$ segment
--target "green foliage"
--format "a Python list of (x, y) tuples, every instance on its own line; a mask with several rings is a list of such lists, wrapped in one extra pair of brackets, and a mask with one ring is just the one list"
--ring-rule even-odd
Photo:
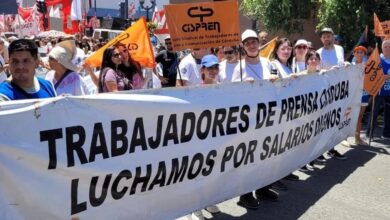
[(274, 32), (282, 30), (286, 33), (295, 33), (303, 31), (303, 25), (304, 19), (310, 18), (311, 8), (312, 5), (310, 0), (247, 0), (243, 0), (241, 6), (245, 14), (253, 19), (257, 20), (262, 22), (267, 30), (271, 32)]
[[(318, 15), (319, 21), (317, 28), (318, 30), (326, 26), (333, 28), (334, 31), (342, 36), (344, 40), (344, 45), (347, 51), (352, 49), (356, 44), (366, 25), (368, 25), (370, 31), (373, 29), (373, 12), (377, 13), (381, 20), (384, 21), (389, 19), (390, 11), (390, 2), (386, 0), (378, 0), (374, 1), (360, 0), (351, 1), (347, 0), (320, 0), (319, 3), (320, 6)], [(372, 32), (369, 36), (370, 45), (375, 40)]]
[[(390, 20), (390, 1), (386, 0), (322, 0), (242, 0), (241, 7), (245, 14), (254, 19), (263, 23), (266, 29), (271, 32), (282, 31), (288, 34), (303, 32), (303, 20), (310, 18), (311, 13), (319, 21), (317, 28), (318, 30), (324, 27), (331, 27), (335, 32), (343, 37), (345, 50), (349, 51), (357, 42), (366, 25), (368, 25), (370, 31), (373, 29), (373, 12), (377, 13), (378, 17), (382, 21)], [(369, 36), (369, 40), (374, 41), (372, 32)]]

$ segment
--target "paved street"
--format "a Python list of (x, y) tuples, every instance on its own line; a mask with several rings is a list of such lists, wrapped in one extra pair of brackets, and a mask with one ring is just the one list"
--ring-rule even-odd
[[(279, 191), (279, 201), (275, 202), (261, 201), (261, 207), (257, 210), (247, 210), (237, 205), (238, 198), (232, 199), (218, 205), (222, 212), (214, 217), (205, 211), (203, 211), (206, 218), (216, 220), (229, 220), (233, 219), (248, 220), (258, 219), (271, 220), (302, 219), (306, 220), (317, 219), (349, 219), (358, 220), (362, 219), (379, 220), (390, 219), (390, 141), (374, 138), (374, 142), (372, 142), (372, 147), (364, 146), (354, 146), (348, 147), (340, 144), (335, 148), (344, 154), (349, 158), (346, 160), (330, 159), (323, 165), (315, 165), (315, 172), (308, 172), (304, 173), (299, 171), (294, 172), (303, 180), (298, 182), (283, 180), (290, 190), (286, 191)], [(182, 220), (187, 219), (185, 216), (179, 219)], [(380, 138), (380, 132), (375, 135)], [(353, 143), (353, 139), (349, 139), (349, 142)]]

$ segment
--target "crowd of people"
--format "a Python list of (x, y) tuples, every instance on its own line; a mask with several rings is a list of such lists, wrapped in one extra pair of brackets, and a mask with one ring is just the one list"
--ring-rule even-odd
[[(171, 38), (169, 36), (164, 39), (165, 46), (156, 54), (155, 59), (158, 66), (154, 72), (162, 87), (202, 86), (208, 84), (214, 84), (234, 82), (265, 80), (275, 81), (281, 78), (298, 77), (307, 74), (325, 74), (330, 70), (343, 66), (356, 65), (364, 65), (368, 56), (368, 49), (360, 44), (353, 49), (353, 62), (346, 62), (343, 47), (336, 44), (336, 36), (331, 28), (324, 28), (318, 33), (323, 46), (315, 51), (311, 44), (303, 38), (293, 42), (286, 38), (278, 38), (269, 59), (261, 57), (259, 53), (261, 49), (268, 41), (268, 34), (264, 30), (258, 34), (253, 30), (248, 29), (241, 34), (241, 45), (222, 46), (217, 48), (201, 48), (193, 49), (188, 53), (178, 53), (173, 50)], [(5, 40), (0, 40), (0, 82), (0, 101), (52, 97), (65, 94), (72, 95), (84, 95), (93, 93), (80, 72), (85, 71), (88, 75), (99, 93), (114, 92), (126, 90), (145, 88), (148, 79), (144, 74), (142, 65), (133, 58), (125, 45), (119, 44), (106, 48), (103, 54), (102, 64), (98, 71), (94, 71), (88, 64), (78, 64), (74, 60), (80, 50), (87, 56), (108, 42), (91, 39), (77, 35), (73, 38), (56, 40), (44, 39), (35, 41), (27, 39), (20, 39), (10, 42), (6, 50)], [(382, 108), (384, 115), (384, 126), (381, 138), (390, 139), (390, 39), (384, 39), (381, 45), (381, 60), (386, 82), (376, 99), (373, 115), (374, 121), (372, 129), (378, 127), (377, 118)], [(287, 185), (280, 180), (269, 185), (240, 196), (238, 204), (249, 209), (257, 209), (260, 205), (259, 200), (264, 199), (274, 201), (278, 200), (277, 190), (287, 190)], [(355, 142), (359, 145), (367, 145), (366, 141), (361, 136), (363, 116), (370, 101), (370, 96), (363, 96), (358, 122), (356, 128)], [(333, 149), (327, 152), (327, 157), (323, 156), (301, 168), (305, 171), (312, 171), (314, 163), (323, 162), (330, 157), (344, 160), (348, 158)], [(48, 62), (43, 62), (39, 59), (38, 47), (46, 47), (48, 54)], [(40, 64), (49, 70), (44, 79), (36, 76), (35, 71)], [(191, 219), (203, 219), (202, 211), (197, 211), (191, 214)], [(219, 212), (218, 206), (211, 206), (205, 209), (214, 214)], [(298, 176), (290, 174), (282, 179), (298, 181)], [(370, 125), (366, 133), (370, 133)]]

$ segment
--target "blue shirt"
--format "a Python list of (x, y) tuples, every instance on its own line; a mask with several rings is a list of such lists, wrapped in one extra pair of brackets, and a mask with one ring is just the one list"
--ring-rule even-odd
[[(381, 62), (381, 64), (383, 69), (384, 75), (390, 75), (390, 59), (385, 59), (383, 55), (380, 56)], [(379, 96), (390, 96), (390, 80), (386, 80), (379, 94)]]
[(6, 81), (0, 84), (0, 95), (4, 96), (10, 100), (15, 100), (41, 98), (46, 98), (55, 97), (56, 93), (53, 86), (49, 81), (42, 79), (38, 77), (37, 79), (39, 83), (40, 87), (39, 91), (34, 93), (28, 93), (24, 92), (19, 89), (14, 87), (10, 82)]

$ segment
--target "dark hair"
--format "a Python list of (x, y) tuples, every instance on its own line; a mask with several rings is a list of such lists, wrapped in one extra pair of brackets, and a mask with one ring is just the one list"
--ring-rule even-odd
[(103, 79), (104, 75), (103, 77), (104, 72), (107, 67), (112, 69), (115, 70), (116, 70), (116, 64), (112, 61), (112, 57), (116, 48), (112, 46), (105, 49), (103, 53), (102, 63), (99, 78), (99, 84), (98, 88), (99, 92), (102, 92), (103, 90), (103, 85), (102, 83)]
[(38, 48), (35, 42), (31, 40), (27, 39), (17, 39), (19, 40), (12, 41), (9, 46), (8, 49), (10, 57), (14, 52), (21, 51), (25, 51), (30, 52), (30, 53), (36, 60), (38, 57)]
[(310, 57), (315, 56), (320, 60), (321, 60), (319, 53), (318, 53), (314, 50), (310, 50), (306, 53), (305, 60), (306, 65), (307, 63), (310, 58)]
[(129, 61), (128, 59), (130, 65), (128, 66), (127, 66), (123, 63), (118, 66), (118, 69), (123, 72), (128, 79), (132, 79), (133, 75), (137, 73), (139, 73), (141, 77), (142, 78), (143, 78), (142, 75), (141, 64), (133, 59), (130, 53), (125, 44), (121, 43), (118, 43), (114, 45), (116, 48), (123, 47), (126, 49), (127, 49), (128, 57)]
[[(278, 38), (276, 41), (275, 46), (272, 52), (270, 57), (271, 59), (275, 59), (279, 60), (279, 57), (277, 55), (277, 51), (282, 44), (287, 43), (291, 48), (293, 47), (291, 42), (286, 38)], [(291, 50), (291, 54), (287, 61), (287, 66), (291, 66), (293, 57), (292, 51)]]

